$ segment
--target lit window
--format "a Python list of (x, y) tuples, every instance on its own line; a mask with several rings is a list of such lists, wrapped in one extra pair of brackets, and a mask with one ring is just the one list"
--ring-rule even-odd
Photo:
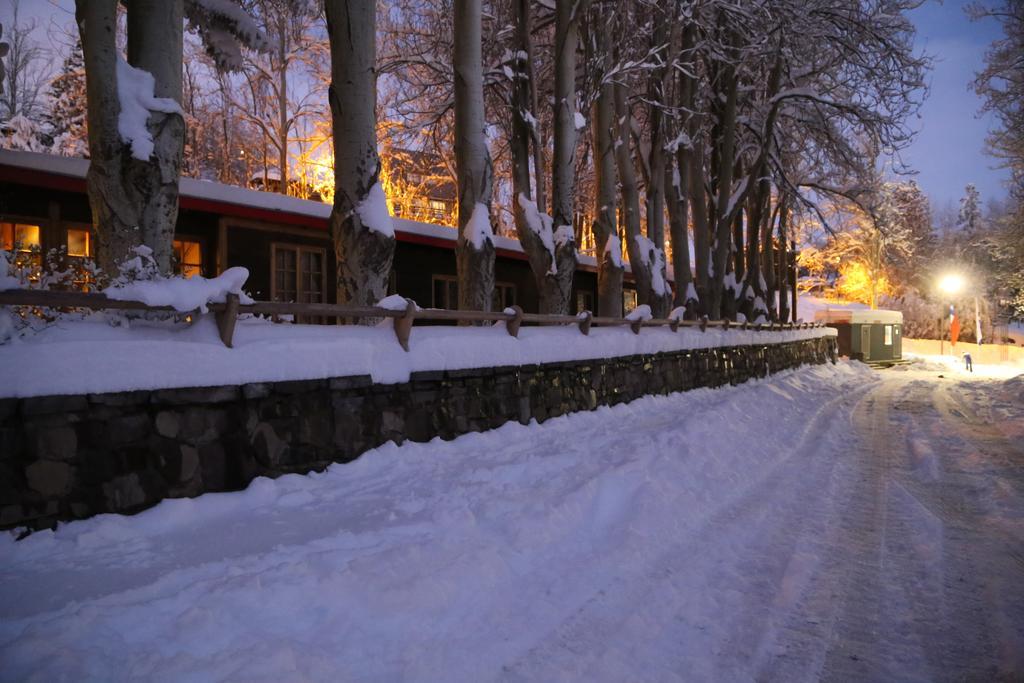
[(623, 289), (623, 296), (624, 312), (628, 314), (637, 307), (637, 294), (635, 290), (629, 289)]
[(175, 265), (174, 269), (176, 274), (180, 274), (187, 278), (202, 274), (202, 247), (201, 242), (189, 240), (173, 240), (174, 261)]
[(39, 279), (42, 268), (41, 232), (39, 225), (0, 222), (0, 249), (15, 253), (12, 266), (27, 274), (28, 280), (35, 281)]
[(440, 212), (444, 212), (447, 208), (447, 203), (443, 201), (430, 199), (429, 202), (429, 206), (433, 211)]
[(67, 229), (67, 255), (75, 257), (88, 257), (92, 255), (91, 247), (92, 247), (89, 231), (84, 229)]
[(0, 223), (0, 246), (5, 250), (11, 251), (15, 249), (22, 252), (28, 252), (41, 247), (40, 236), (40, 229), (38, 225), (7, 223)]

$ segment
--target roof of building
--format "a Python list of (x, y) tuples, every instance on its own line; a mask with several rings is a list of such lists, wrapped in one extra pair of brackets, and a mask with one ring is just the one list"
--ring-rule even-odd
[(878, 309), (829, 308), (815, 312), (815, 320), (831, 323), (867, 324), (873, 323), (884, 324), (903, 324), (903, 315), (901, 311)]
[[(326, 203), (204, 180), (181, 177), (179, 188), (181, 206), (186, 209), (214, 211), (236, 216), (310, 227), (327, 231), (332, 205)], [(82, 192), (90, 160), (39, 153), (0, 149), (0, 180), (30, 184), (36, 184)], [(452, 227), (430, 224), (393, 217), (397, 238), (401, 241), (433, 243), (439, 241), (448, 242), (453, 248), (458, 234)], [(525, 253), (518, 240), (496, 235), (492, 238), (498, 252), (510, 257), (524, 259)], [(579, 254), (579, 265), (595, 271), (597, 264), (595, 257)], [(55, 178), (68, 179), (71, 183), (49, 182)]]

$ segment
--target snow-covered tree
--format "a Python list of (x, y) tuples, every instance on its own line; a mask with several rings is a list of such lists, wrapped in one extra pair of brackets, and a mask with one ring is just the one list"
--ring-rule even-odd
[(978, 234), (982, 226), (982, 216), (980, 198), (980, 194), (973, 183), (969, 183), (965, 189), (965, 194), (960, 201), (957, 223), (957, 228), (960, 230), (970, 239)]
[(50, 82), (49, 95), (49, 110), (46, 116), (46, 121), (49, 127), (48, 133), (53, 139), (51, 152), (65, 156), (81, 157), (86, 155), (88, 146), (86, 80), (81, 43), (79, 39), (71, 48), (63, 63), (61, 70)]
[(376, 5), (374, 0), (327, 0), (325, 7), (330, 45), (332, 78), (328, 93), (332, 116), (335, 191), (330, 223), (338, 264), (337, 291), (339, 302), (361, 305), (372, 305), (386, 296), (395, 243), (393, 226), (379, 176), (380, 170), (376, 134)]

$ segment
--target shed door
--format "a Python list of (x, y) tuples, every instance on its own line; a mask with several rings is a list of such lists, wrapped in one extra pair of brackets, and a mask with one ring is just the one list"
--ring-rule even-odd
[(861, 325), (861, 350), (864, 360), (870, 360), (871, 356), (871, 325)]

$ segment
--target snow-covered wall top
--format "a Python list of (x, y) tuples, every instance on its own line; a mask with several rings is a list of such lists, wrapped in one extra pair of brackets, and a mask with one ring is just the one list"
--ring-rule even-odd
[(492, 327), (413, 327), (409, 352), (403, 351), (387, 321), (379, 327), (275, 324), (260, 320), (239, 320), (232, 350), (222, 344), (212, 316), (204, 316), (185, 330), (136, 321), (131, 327), (115, 327), (105, 322), (61, 322), (25, 340), (0, 345), (0, 397), (22, 397), (224, 385), (368, 375), (379, 384), (408, 382), (411, 372), (511, 366), (617, 357), (701, 348), (770, 344), (836, 335), (835, 329), (823, 328), (770, 332), (685, 328), (674, 333), (666, 328), (645, 328), (637, 335), (626, 328), (593, 328), (586, 337), (574, 327), (522, 327), (517, 338), (510, 336), (501, 323)]

